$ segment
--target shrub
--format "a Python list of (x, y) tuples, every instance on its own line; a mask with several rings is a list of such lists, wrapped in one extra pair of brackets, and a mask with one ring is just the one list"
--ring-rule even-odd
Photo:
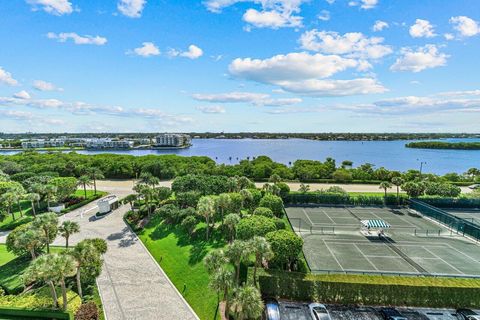
[(275, 256), (271, 260), (272, 265), (285, 269), (291, 270), (297, 262), (298, 258), (302, 251), (303, 243), (303, 239), (297, 236), (294, 232), (286, 230), (279, 230), (268, 233), (265, 237), (270, 244), (273, 252)]
[(99, 319), (99, 314), (97, 305), (93, 302), (89, 302), (82, 304), (78, 310), (75, 315), (75, 320), (95, 320)]
[(287, 195), (290, 191), (290, 187), (285, 183), (283, 182), (279, 182), (275, 184), (279, 189), (280, 190), (279, 193), (282, 198)]
[(342, 169), (338, 169), (333, 173), (332, 178), (336, 181), (344, 182), (353, 180), (353, 176), (352, 175), (348, 170), (341, 168)]
[(284, 220), (278, 218), (274, 220), (275, 222), (275, 223), (277, 230), (281, 230), (286, 229), (286, 224)]
[(236, 228), (237, 239), (246, 240), (253, 238), (255, 236), (264, 236), (268, 233), (276, 230), (276, 225), (274, 219), (258, 215), (253, 216), (241, 219)]
[(342, 188), (338, 186), (332, 186), (328, 188), (323, 192), (329, 193), (340, 194), (348, 194), (347, 191)]
[(179, 217), (180, 211), (178, 207), (172, 204), (167, 204), (155, 210), (155, 214), (161, 216), (159, 217), (163, 218), (166, 223), (173, 223), (178, 221)]
[(176, 198), (177, 205), (181, 208), (192, 207), (196, 207), (199, 200), (202, 195), (198, 192), (194, 191), (191, 191), (187, 192), (179, 192), (175, 194)]
[(283, 203), (282, 198), (279, 197), (271, 194), (266, 194), (260, 201), (259, 206), (268, 208), (273, 212), (275, 216), (280, 217), (282, 217), (284, 209), (283, 208)]
[(195, 229), (196, 225), (197, 225), (197, 221), (195, 217), (190, 215), (186, 217), (182, 220), (181, 225), (189, 235), (191, 235)]
[(259, 215), (264, 216), (269, 218), (273, 218), (274, 216), (273, 211), (269, 208), (263, 207), (259, 207), (255, 209), (253, 213), (255, 215)]

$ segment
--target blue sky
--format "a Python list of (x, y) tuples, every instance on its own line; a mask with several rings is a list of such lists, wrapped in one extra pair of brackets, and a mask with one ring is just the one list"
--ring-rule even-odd
[(480, 49), (480, 3), (476, 0), (430, 0), (408, 1), (380, 0), (137, 0), (17, 0), (0, 2), (0, 132), (124, 132), (191, 131), (350, 132), (477, 132), (480, 118), (480, 91), (478, 53)]

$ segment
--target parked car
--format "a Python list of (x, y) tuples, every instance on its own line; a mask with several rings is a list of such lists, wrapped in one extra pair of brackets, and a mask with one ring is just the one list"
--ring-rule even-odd
[(406, 317), (402, 316), (402, 314), (397, 310), (393, 308), (382, 308), (380, 311), (380, 313), (385, 320), (408, 320)]
[(472, 184), (474, 185), (470, 185), (469, 188), (473, 190), (478, 189), (480, 189), (480, 184)]
[(265, 306), (264, 319), (267, 320), (280, 320), (280, 311), (278, 302), (274, 299), (268, 299), (266, 300), (265, 301)]
[(309, 309), (313, 320), (331, 320), (330, 314), (329, 313), (325, 306), (325, 305), (317, 303), (313, 303), (309, 304)]
[(457, 317), (462, 320), (480, 320), (480, 315), (472, 310), (470, 309), (457, 309), (456, 314), (457, 312)]

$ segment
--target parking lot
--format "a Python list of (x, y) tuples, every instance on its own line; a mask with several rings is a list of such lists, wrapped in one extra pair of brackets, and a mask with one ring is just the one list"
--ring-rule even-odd
[[(331, 305), (326, 305), (328, 311), (332, 320), (379, 320), (383, 319), (379, 312), (380, 307), (349, 306)], [(396, 308), (400, 313), (409, 320), (458, 320), (454, 309), (438, 309), (416, 308)], [(284, 301), (279, 301), (280, 317), (281, 319), (294, 320), (311, 320), (313, 319), (310, 313), (309, 308), (307, 303)]]

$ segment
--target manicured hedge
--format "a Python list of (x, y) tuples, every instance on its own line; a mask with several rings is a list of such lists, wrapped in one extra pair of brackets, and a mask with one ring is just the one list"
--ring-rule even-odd
[(68, 320), (73, 319), (71, 314), (66, 312), (46, 310), (30, 310), (26, 309), (8, 308), (0, 308), (0, 316), (13, 316), (20, 319), (43, 319)]
[(474, 208), (472, 209), (480, 208), (480, 198), (462, 198), (464, 197), (457, 198), (453, 198), (431, 197), (420, 197), (419, 200), (426, 203), (439, 208)]
[(97, 194), (92, 196), (88, 197), (80, 202), (70, 206), (63, 210), (62, 211), (63, 214), (70, 212), (79, 208), (90, 203), (91, 202), (101, 198), (107, 194), (106, 192), (98, 191), (97, 190)]
[(480, 279), (459, 279), (412, 277), (378, 276), (344, 275), (317, 275), (276, 271), (265, 271), (261, 270), (259, 278), (260, 290), (264, 296), (303, 301), (320, 301), (326, 303), (383, 305), (403, 305), (423, 307), (478, 307), (480, 303)]
[(304, 193), (290, 192), (284, 199), (284, 204), (306, 204), (310, 203), (317, 204), (331, 204), (354, 205), (406, 205), (408, 202), (408, 196), (401, 194), (399, 198), (399, 203), (397, 203), (397, 195), (387, 195), (387, 197), (382, 196), (364, 195), (353, 195), (337, 193), (313, 192)]

